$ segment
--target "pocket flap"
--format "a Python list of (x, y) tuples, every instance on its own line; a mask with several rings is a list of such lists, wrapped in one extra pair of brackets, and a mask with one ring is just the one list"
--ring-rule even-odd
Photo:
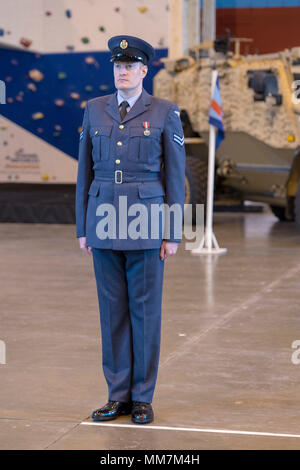
[(161, 132), (160, 133), (160, 128), (149, 127), (148, 131), (150, 132), (149, 136), (144, 134), (145, 128), (142, 126), (139, 127), (130, 127), (129, 129), (129, 133), (130, 137), (139, 137), (158, 138), (156, 139), (160, 138)]
[(100, 134), (103, 135), (107, 136), (111, 136), (112, 129), (112, 125), (108, 126), (103, 126), (98, 130), (100, 130)]
[(140, 198), (148, 198), (161, 196), (165, 195), (165, 192), (163, 187), (161, 183), (159, 182), (154, 182), (156, 183), (151, 183), (141, 184), (138, 189)]
[(89, 189), (88, 194), (93, 196), (97, 196), (99, 192), (100, 188), (100, 182), (95, 180), (93, 180)]
[(112, 129), (112, 125), (108, 126), (92, 126), (90, 129), (90, 134), (93, 138), (94, 135), (95, 137), (103, 135), (106, 136), (111, 136)]

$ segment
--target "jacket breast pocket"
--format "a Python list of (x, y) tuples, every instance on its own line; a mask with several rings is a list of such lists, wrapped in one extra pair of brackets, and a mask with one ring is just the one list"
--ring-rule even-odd
[(92, 140), (93, 150), (93, 158), (95, 162), (98, 161), (109, 160), (110, 145), (110, 141), (112, 129), (112, 126), (92, 126), (90, 129), (90, 135)]
[(141, 127), (130, 127), (129, 132), (129, 144), (128, 159), (137, 162), (146, 163), (150, 163), (155, 157), (160, 155), (161, 149), (161, 130), (158, 128), (149, 128), (149, 136), (143, 132), (145, 131), (144, 127), (140, 126)]

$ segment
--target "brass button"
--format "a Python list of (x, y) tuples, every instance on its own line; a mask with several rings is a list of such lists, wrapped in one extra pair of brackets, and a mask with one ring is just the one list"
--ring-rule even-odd
[(95, 134), (96, 136), (99, 132), (97, 129), (95, 132)]
[(118, 146), (122, 146), (122, 142), (120, 141), (118, 141), (117, 144)]
[(120, 160), (118, 159), (116, 160), (115, 161), (116, 164), (120, 164)]
[(124, 125), (122, 123), (120, 126), (119, 124), (119, 129), (122, 129), (120, 130), (124, 129)]

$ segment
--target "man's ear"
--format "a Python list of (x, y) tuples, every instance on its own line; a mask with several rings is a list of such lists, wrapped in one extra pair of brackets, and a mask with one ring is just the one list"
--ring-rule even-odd
[(147, 75), (148, 71), (148, 66), (144, 64), (143, 65), (143, 78)]

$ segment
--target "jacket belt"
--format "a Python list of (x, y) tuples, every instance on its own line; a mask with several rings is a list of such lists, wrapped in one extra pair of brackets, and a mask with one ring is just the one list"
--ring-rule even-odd
[(111, 170), (113, 171), (94, 169), (94, 175), (96, 180), (106, 181), (110, 181), (114, 182), (118, 184), (125, 182), (136, 182), (151, 181), (155, 181), (160, 180), (161, 172), (133, 172), (121, 170)]

